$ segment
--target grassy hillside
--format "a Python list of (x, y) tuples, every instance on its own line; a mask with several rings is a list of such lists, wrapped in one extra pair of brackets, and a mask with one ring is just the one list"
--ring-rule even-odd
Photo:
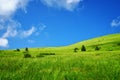
[(88, 51), (93, 51), (97, 45), (98, 46), (101, 47), (102, 52), (103, 51), (107, 51), (120, 50), (120, 34), (112, 34), (110, 35), (100, 37), (96, 38), (95, 38), (88, 40), (80, 42), (78, 42), (78, 43), (68, 46), (72, 48), (75, 47), (81, 47), (81, 45), (85, 45), (88, 49)]
[[(96, 46), (97, 46), (101, 49), (98, 51), (120, 51), (120, 34), (111, 34), (109, 35), (108, 35), (100, 37), (87, 40), (76, 43), (71, 45), (62, 47), (50, 48), (40, 48), (42, 49), (37, 48), (37, 50), (38, 51), (39, 50), (44, 52), (45, 51), (52, 52), (50, 51), (54, 52), (54, 51), (59, 53), (60, 51), (60, 53), (63, 52), (70, 53), (74, 51), (74, 48), (78, 48), (80, 52), (82, 50), (80, 50), (82, 46), (83, 45), (85, 45), (86, 49), (88, 52), (91, 51), (95, 51)], [(31, 51), (36, 50), (36, 48), (32, 49), (33, 50)]]
[[(0, 50), (0, 80), (120, 80), (120, 34), (111, 34), (113, 35), (109, 35), (92, 39), (81, 42), (68, 46), (63, 47), (47, 48), (28, 48), (28, 51), (25, 51), (25, 49), (20, 49), (20, 51), (12, 50)], [(82, 45), (85, 45), (87, 51), (83, 52), (80, 51)], [(95, 47), (99, 45), (100, 49), (99, 51), (95, 51)], [(29, 54), (32, 56), (28, 58), (25, 58), (24, 54)], [(74, 48), (79, 48), (78, 52), (74, 53)]]

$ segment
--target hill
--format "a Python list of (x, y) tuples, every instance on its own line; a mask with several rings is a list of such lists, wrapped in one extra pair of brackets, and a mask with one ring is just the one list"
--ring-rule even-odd
[[(114, 34), (110, 35), (104, 36), (80, 42), (67, 46), (62, 47), (46, 48), (28, 48), (28, 51), (25, 51), (25, 49), (20, 49), (20, 51), (12, 50), (0, 50), (0, 80), (120, 80), (120, 49), (119, 51), (120, 46), (119, 42), (120, 34)], [(87, 50), (86, 52), (83, 52), (79, 50), (76, 54), (74, 51), (74, 48), (78, 48), (80, 49), (82, 45), (86, 45), (85, 46)], [(99, 46), (100, 48), (100, 50), (99, 51), (95, 51), (95, 46)]]
[(67, 48), (71, 49), (77, 47), (77, 48), (81, 48), (82, 45), (85, 45), (87, 49), (87, 51), (94, 51), (96, 46), (100, 47), (100, 50), (103, 51), (113, 51), (120, 50), (120, 34), (112, 34), (104, 36), (91, 39), (80, 42), (70, 45), (65, 48)]
[(86, 47), (86, 51), (88, 52), (95, 51), (96, 46), (100, 48), (99, 51), (119, 51), (120, 49), (120, 34), (119, 33), (117, 34), (113, 34), (102, 36), (95, 38), (79, 42), (77, 42), (77, 43), (66, 46), (56, 47), (41, 48), (30, 48), (29, 50), (33, 51), (46, 52), (54, 52), (59, 54), (60, 53), (70, 53), (74, 52), (75, 47), (76, 48), (80, 49), (78, 50), (80, 53), (82, 45), (84, 45)]

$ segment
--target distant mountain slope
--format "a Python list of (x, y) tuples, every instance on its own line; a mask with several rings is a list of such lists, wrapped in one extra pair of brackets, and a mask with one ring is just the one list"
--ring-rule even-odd
[(71, 45), (65, 48), (73, 48), (78, 47), (76, 48), (81, 48), (82, 45), (85, 45), (87, 49), (87, 51), (94, 51), (96, 46), (100, 47), (100, 50), (104, 51), (103, 50), (107, 51), (105, 50), (109, 51), (120, 50), (120, 34), (112, 34), (104, 36), (91, 39), (76, 43)]

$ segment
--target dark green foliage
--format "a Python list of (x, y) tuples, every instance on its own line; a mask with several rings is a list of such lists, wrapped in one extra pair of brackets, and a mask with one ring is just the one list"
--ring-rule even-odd
[(28, 52), (28, 48), (26, 46), (25, 51)]
[(20, 50), (21, 49), (17, 49), (15, 50), (19, 52)]
[(37, 57), (44, 57), (46, 55), (55, 55), (55, 53), (41, 53), (36, 56)]
[(40, 55), (55, 55), (55, 53), (40, 53)]
[(40, 54), (35, 57), (43, 57), (45, 56)]
[(100, 50), (100, 47), (96, 46), (95, 48), (95, 52), (96, 51)]
[(24, 56), (24, 58), (30, 58), (32, 56), (28, 53), (25, 53)]
[(74, 48), (74, 52), (78, 52), (79, 49), (78, 48)]
[(86, 51), (86, 47), (83, 45), (82, 44), (81, 51)]
[(120, 42), (116, 44), (118, 45), (119, 46), (120, 46)]
[(113, 51), (113, 49), (109, 49), (108, 51)]

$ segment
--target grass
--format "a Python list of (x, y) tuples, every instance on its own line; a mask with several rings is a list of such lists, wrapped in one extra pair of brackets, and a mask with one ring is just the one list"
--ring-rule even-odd
[[(12, 50), (1, 50), (0, 53), (0, 80), (120, 80), (120, 46), (114, 43), (118, 43), (118, 38), (120, 38), (120, 34), (113, 34), (115, 35), (110, 35), (102, 37), (89, 40), (75, 44), (69, 46), (54, 48), (33, 48), (29, 49), (29, 53), (31, 56), (31, 58), (24, 58), (25, 51), (23, 50), (25, 49), (21, 49), (20, 52)], [(86, 46), (87, 50), (86, 52), (81, 52), (80, 50), (76, 53), (74, 52), (74, 48), (76, 47), (81, 48), (81, 44), (82, 46), (83, 44)], [(100, 47), (105, 48), (98, 51), (95, 51), (93, 47), (94, 45), (98, 45), (98, 42), (101, 38), (105, 40), (103, 42), (99, 42)], [(110, 45), (115, 45), (113, 46), (108, 46)], [(112, 49), (111, 51), (108, 49)]]

